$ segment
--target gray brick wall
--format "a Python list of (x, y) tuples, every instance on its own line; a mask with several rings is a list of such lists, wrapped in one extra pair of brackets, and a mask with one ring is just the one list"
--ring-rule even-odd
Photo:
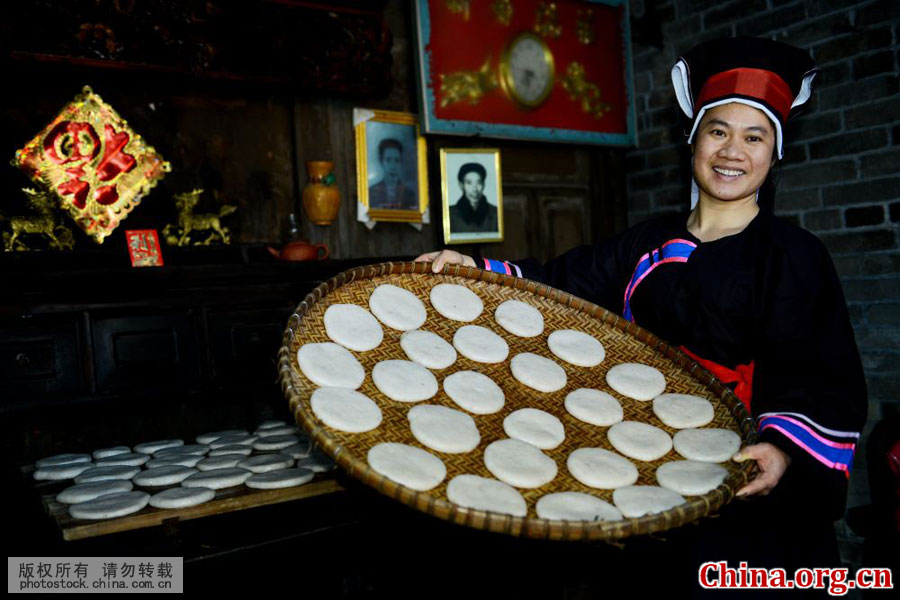
[[(869, 428), (881, 417), (883, 405), (900, 406), (900, 132), (900, 0), (843, 1), (833, 0), (630, 0), (635, 38), (653, 39), (643, 33), (649, 20), (662, 20), (662, 47), (634, 42), (633, 49), (639, 147), (627, 153), (629, 224), (665, 212), (686, 210), (690, 155), (671, 86), (670, 70), (679, 53), (704, 40), (727, 35), (755, 35), (781, 40), (810, 50), (821, 70), (808, 111), (787, 127), (785, 159), (779, 175), (776, 211), (817, 234), (830, 250), (843, 283), (869, 385), (870, 407)], [(850, 506), (868, 503), (863, 451), (859, 451), (851, 487)]]

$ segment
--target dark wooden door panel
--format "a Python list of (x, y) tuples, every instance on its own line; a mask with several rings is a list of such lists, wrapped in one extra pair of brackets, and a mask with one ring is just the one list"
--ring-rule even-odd
[(565, 196), (559, 196), (543, 197), (540, 203), (541, 243), (548, 255), (545, 259), (557, 256), (577, 246), (584, 244), (588, 239), (588, 227), (587, 202), (585, 197), (579, 195)]
[(212, 312), (208, 318), (208, 325), (214, 382), (221, 384), (250, 384), (269, 383), (277, 380), (277, 354), (287, 320), (293, 309), (286, 305), (279, 308)]
[(145, 389), (198, 389), (201, 385), (200, 373), (202, 361), (198, 351), (197, 336), (191, 310), (168, 314), (92, 315), (92, 330), (95, 374), (98, 392), (112, 392), (130, 387), (139, 386)]
[(22, 400), (29, 401), (40, 400), (41, 395), (77, 392), (83, 389), (84, 381), (78, 339), (78, 315), (65, 315), (61, 316), (33, 317), (0, 321), (0, 393), (4, 405)]

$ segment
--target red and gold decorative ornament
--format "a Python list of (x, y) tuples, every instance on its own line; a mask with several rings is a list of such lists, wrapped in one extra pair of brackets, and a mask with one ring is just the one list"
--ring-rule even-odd
[(16, 152), (15, 163), (31, 178), (56, 194), (62, 207), (84, 231), (98, 243), (102, 242), (171, 168), (170, 164), (139, 136), (116, 111), (86, 86), (74, 100), (65, 106), (56, 118), (23, 148)]

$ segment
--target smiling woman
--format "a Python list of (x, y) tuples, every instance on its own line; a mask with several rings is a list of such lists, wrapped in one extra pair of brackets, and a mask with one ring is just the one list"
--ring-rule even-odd
[(470, 257), (446, 250), (423, 255), (437, 272), (447, 262), (480, 266), (545, 282), (617, 312), (678, 347), (732, 388), (758, 422), (759, 443), (741, 449), (732, 459), (756, 461), (760, 474), (737, 493), (755, 500), (728, 504), (714, 526), (702, 525), (686, 535), (690, 547), (667, 553), (665, 561), (685, 559), (681, 573), (696, 573), (698, 565), (707, 560), (744, 561), (792, 570), (805, 565), (838, 566), (839, 560), (832, 521), (842, 516), (856, 442), (865, 419), (867, 403), (865, 382), (841, 287), (826, 248), (815, 236), (774, 216), (771, 165), (783, 156), (783, 129), (789, 115), (808, 100), (816, 70), (807, 52), (769, 39), (731, 38), (707, 42), (685, 54), (671, 70), (679, 106), (691, 121), (688, 140), (693, 150), (691, 213), (657, 217), (593, 246), (579, 247), (543, 265), (533, 260), (476, 262)]
[[(740, 232), (759, 211), (757, 196), (774, 162), (774, 127), (762, 111), (742, 103), (729, 103), (714, 107), (703, 116), (693, 147), (693, 175), (702, 209), (694, 211), (688, 220), (688, 230), (703, 242), (710, 241)], [(715, 209), (715, 217), (702, 219)]]

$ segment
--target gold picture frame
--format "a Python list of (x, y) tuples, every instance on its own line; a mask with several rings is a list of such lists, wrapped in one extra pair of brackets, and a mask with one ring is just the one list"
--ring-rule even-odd
[(420, 131), (416, 114), (392, 111), (355, 108), (353, 112), (356, 149), (358, 198), (360, 205), (360, 220), (421, 223), (428, 204), (428, 186), (426, 145)]
[[(502, 178), (500, 164), (500, 150), (495, 148), (442, 148), (440, 152), (440, 161), (444, 244), (465, 244), (499, 242), (503, 241)], [(477, 188), (479, 178), (481, 190)], [(473, 197), (477, 192), (478, 200)]]

